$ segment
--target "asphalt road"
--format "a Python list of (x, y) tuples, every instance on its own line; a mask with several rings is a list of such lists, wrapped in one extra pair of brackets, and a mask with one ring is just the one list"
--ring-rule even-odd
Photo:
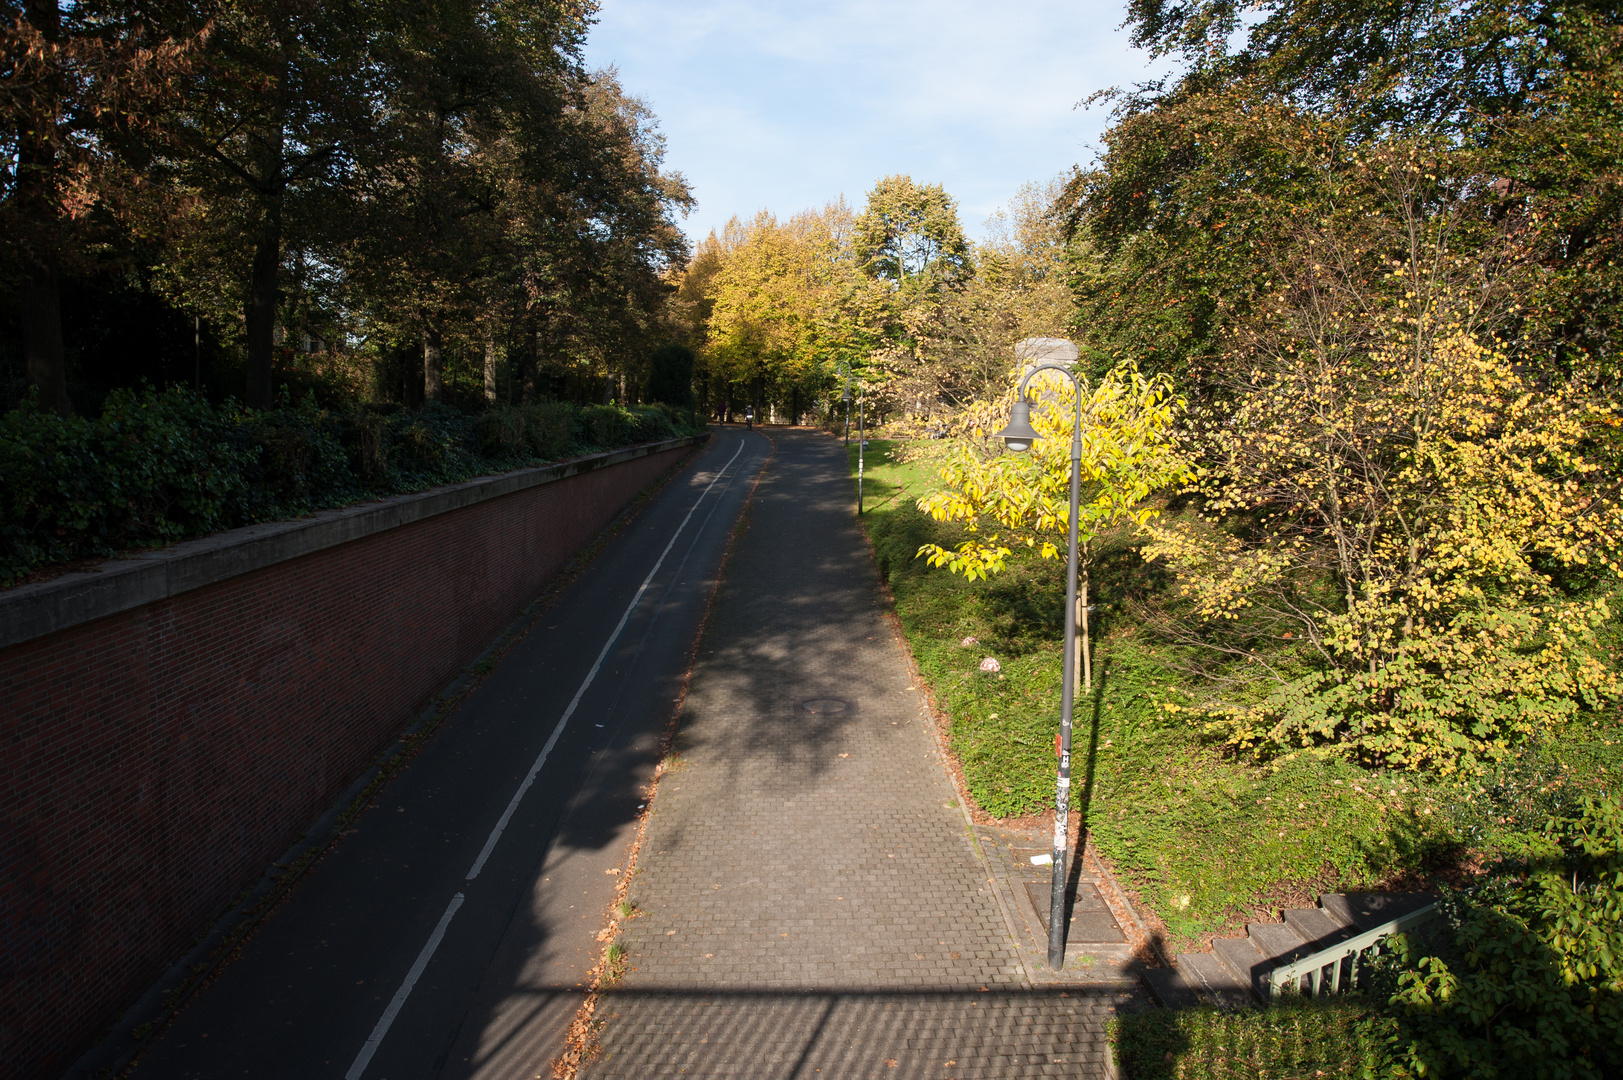
[(728, 427), (601, 554), (451, 718), (229, 964), (136, 1063), (136, 1080), (242, 1077), (414, 1080), (418, 1078), (529, 1078), (546, 1075), (577, 1005), (627, 845), (635, 832), (640, 790), (652, 774), (733, 525), (772, 446), (763, 435)]

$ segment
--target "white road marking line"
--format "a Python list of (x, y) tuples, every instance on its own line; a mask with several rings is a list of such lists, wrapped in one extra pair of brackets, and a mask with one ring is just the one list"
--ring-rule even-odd
[(742, 442), (734, 455), (712, 480), (687, 514), (632, 599), (593, 665), (567, 707), (528, 773), (491, 832), (483, 848), (465, 877), (468, 882), (474, 880), (493, 851), (501, 836), (587, 690), (592, 683), (662, 564), (700, 504), (742, 451)]
[(404, 981), (345, 1076), (345, 1080), (358, 1080), (372, 1058), (443, 937), (452, 918), (464, 901), (464, 895), (459, 892), (453, 898), (408, 973)]
[[(474, 881), (496, 845), (526, 792), (532, 784), (586, 691), (592, 683), (651, 582), (699, 506), (741, 453), (744, 445), (742, 441), (734, 454), (710, 482), (687, 513), (633, 598), (551, 734), (532, 767), (495, 826), (465, 880)], [(409, 971), (404, 981), (345, 1076), (345, 1080), (359, 1080), (442, 940), (452, 918), (465, 899), (461, 892), (455, 895)]]
[[(635, 670), (644, 648), (665, 609), (668, 598), (680, 583), (683, 572), (702, 535), (703, 531), (720, 507), (722, 501), (719, 497), (696, 532), (667, 585), (665, 593), (654, 607), (652, 616), (629, 663), (628, 670)], [(612, 718), (626, 685), (622, 680), (605, 714), (605, 723), (594, 725), (601, 729)], [(727, 488), (738, 478), (736, 474), (728, 483)]]

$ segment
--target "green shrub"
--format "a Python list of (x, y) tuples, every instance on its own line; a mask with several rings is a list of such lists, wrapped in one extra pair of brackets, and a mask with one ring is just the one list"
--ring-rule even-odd
[(581, 409), (582, 438), (588, 445), (603, 448), (641, 442), (655, 441), (676, 436), (679, 432), (676, 412), (668, 406), (654, 405), (642, 405), (623, 408), (612, 405), (593, 405)]
[(439, 403), (430, 403), (420, 408), (390, 416), (386, 429), (388, 437), (388, 456), (394, 485), (420, 487), (463, 479), (476, 473), (479, 459), (479, 438), (472, 419), (449, 406)]
[(364, 488), (358, 484), (343, 437), (343, 422), (338, 416), (316, 406), (313, 398), (307, 398), (301, 405), (242, 415), (237, 428), (251, 439), (258, 452), (244, 472), (246, 504), (234, 517), (240, 520), (263, 520), (345, 502), (357, 497)]
[(314, 397), (261, 412), (214, 406), (187, 388), (119, 392), (109, 394), (100, 417), (63, 417), (27, 403), (0, 416), (0, 467), (7, 481), (0, 490), (0, 585), (11, 585), (40, 567), (296, 515), (378, 493), (416, 490), (530, 462), (555, 460), (582, 446), (606, 449), (704, 429), (699, 423), (683, 424), (680, 412), (667, 406), (577, 408), (566, 402), (521, 407), (498, 406), (474, 418), (440, 402), (414, 409), (366, 408), (343, 412), (321, 408)]
[(669, 421), (673, 434), (691, 434), (703, 432), (707, 426), (705, 421), (699, 417), (695, 409), (661, 402), (656, 402), (644, 407), (657, 411)]
[(0, 417), (0, 470), (7, 479), (0, 500), (0, 582), (10, 583), (40, 565), (111, 554), (119, 549), (165, 542), (222, 527), (233, 519), (242, 504), (242, 475), (257, 457), (257, 448), (233, 429), (232, 419), (214, 410), (199, 396), (183, 389), (163, 394), (119, 390), (108, 396), (101, 418), (62, 418), (26, 403)]
[(363, 488), (370, 488), (382, 483), (387, 473), (388, 463), (385, 433), (386, 417), (383, 413), (370, 409), (359, 409), (350, 414), (343, 429), (343, 444), (348, 454), (351, 470)]
[(96, 480), (105, 485), (101, 535), (120, 546), (169, 541), (183, 535), (212, 528), (223, 518), (233, 517), (238, 486), (236, 476), (253, 465), (257, 452), (235, 429), (236, 416), (215, 412), (201, 396), (186, 390), (166, 394), (120, 390), (108, 396), (100, 420), (92, 425), (90, 443), (96, 466)]
[(613, 405), (591, 405), (581, 409), (580, 416), (582, 439), (587, 445), (600, 448), (618, 445), (629, 438), (632, 430), (632, 422), (626, 412)]
[(678, 433), (674, 412), (670, 407), (656, 404), (652, 405), (633, 406), (628, 412), (632, 419), (633, 435), (636, 441), (656, 441), (675, 437)]
[(1553, 817), (1520, 858), (1498, 867), (1480, 887), (1444, 899), (1450, 930), (1441, 949), (1424, 949), (1404, 936), (1393, 940), (1392, 972), (1397, 986), (1390, 1005), (1404, 1027), (1404, 1063), (1421, 1076), (1474, 1078), (1519, 1077), (1559, 1080), (1623, 1076), (1623, 804), (1615, 792), (1582, 797), (1575, 812)]
[(533, 454), (545, 461), (564, 456), (576, 438), (577, 410), (574, 406), (560, 402), (548, 402), (528, 407), (524, 410), (526, 443)]
[(1264, 1009), (1231, 1011), (1208, 1007), (1174, 1010), (1155, 1009), (1122, 1016), (1113, 1023), (1111, 1033), (1119, 1063), (1129, 1080), (1297, 1080), (1303, 1078), (1369, 1080), (1390, 1075), (1392, 1022), (1359, 1002), (1319, 1002), (1291, 999)]
[(513, 406), (497, 405), (487, 410), (477, 421), (482, 453), (487, 457), (496, 459), (523, 457), (526, 449), (526, 419), (525, 410)]

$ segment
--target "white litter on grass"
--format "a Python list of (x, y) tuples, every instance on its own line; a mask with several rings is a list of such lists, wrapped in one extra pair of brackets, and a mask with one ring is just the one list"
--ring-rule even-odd
[(1052, 865), (1053, 860), (1051, 854), (1043, 854), (1030, 856), (1030, 863), (1035, 866)]
[(960, 647), (967, 647), (978, 643), (978, 638), (972, 635), (964, 637), (960, 643)]
[(993, 657), (986, 657), (980, 662), (979, 669), (983, 672), (995, 673), (1000, 671), (1000, 665), (997, 659)]

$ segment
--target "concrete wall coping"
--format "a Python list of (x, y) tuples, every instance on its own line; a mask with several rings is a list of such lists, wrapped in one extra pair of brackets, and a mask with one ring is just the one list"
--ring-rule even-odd
[(0, 650), (5, 648), (260, 569), (481, 502), (660, 452), (704, 442), (707, 434), (649, 443), (319, 512), (305, 518), (252, 525), (174, 544), (160, 550), (109, 559), (93, 568), (0, 592)]

